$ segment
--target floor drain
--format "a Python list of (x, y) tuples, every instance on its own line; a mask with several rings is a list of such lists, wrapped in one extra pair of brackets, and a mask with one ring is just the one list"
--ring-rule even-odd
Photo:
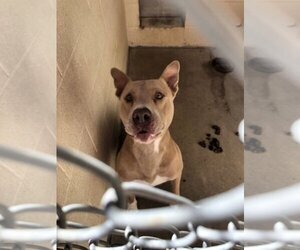
[(211, 61), (211, 63), (213, 68), (217, 71), (221, 73), (222, 73), (226, 74), (231, 72), (233, 71), (233, 67), (226, 59), (218, 57), (217, 57), (215, 58)]
[(248, 66), (257, 71), (270, 74), (279, 72), (283, 70), (283, 68), (278, 64), (271, 60), (267, 58), (261, 57), (257, 57), (250, 59), (248, 62)]

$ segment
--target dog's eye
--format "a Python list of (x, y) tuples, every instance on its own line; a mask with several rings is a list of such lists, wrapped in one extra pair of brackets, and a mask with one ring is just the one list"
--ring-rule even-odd
[(133, 98), (132, 94), (127, 94), (124, 99), (126, 99), (124, 100), (128, 103), (132, 103), (133, 102)]
[(164, 98), (164, 95), (160, 92), (156, 92), (154, 98), (155, 96), (155, 100), (160, 100)]

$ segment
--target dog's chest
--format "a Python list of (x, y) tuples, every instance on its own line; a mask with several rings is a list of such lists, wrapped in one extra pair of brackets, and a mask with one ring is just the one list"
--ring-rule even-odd
[(156, 139), (151, 145), (144, 145), (136, 144), (131, 148), (133, 157), (132, 162), (133, 167), (134, 165), (135, 173), (140, 176), (138, 179), (147, 183), (153, 186), (159, 185), (170, 180), (174, 179), (174, 164), (165, 159), (166, 153), (173, 148), (162, 144), (161, 138)]
[(158, 147), (159, 146), (154, 143), (154, 147), (152, 150), (148, 151), (143, 151), (135, 152), (136, 154), (135, 155), (137, 171), (141, 173), (141, 178), (151, 185), (155, 186), (167, 181), (169, 178), (160, 175), (161, 172), (166, 172), (161, 170), (164, 165), (162, 161), (163, 161), (163, 155), (161, 151), (160, 153)]
[(169, 178), (164, 176), (161, 176), (157, 175), (151, 184), (152, 186), (156, 186), (168, 181), (169, 181)]
[(156, 186), (166, 182), (170, 180), (170, 178), (163, 176), (161, 176), (157, 175), (154, 180), (150, 181), (142, 180), (143, 179), (138, 179), (132, 180), (132, 181), (140, 183), (144, 183), (149, 184), (153, 186)]

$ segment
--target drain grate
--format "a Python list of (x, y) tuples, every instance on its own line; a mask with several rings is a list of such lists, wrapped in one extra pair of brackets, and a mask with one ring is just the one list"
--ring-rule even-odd
[(217, 71), (221, 73), (227, 74), (228, 73), (232, 72), (234, 69), (232, 65), (225, 59), (220, 57), (215, 57), (217, 58), (214, 58), (211, 62), (212, 67)]
[(281, 72), (283, 70), (282, 66), (267, 58), (261, 57), (257, 57), (250, 59), (247, 63), (249, 67), (259, 72), (266, 73), (270, 74), (275, 73)]

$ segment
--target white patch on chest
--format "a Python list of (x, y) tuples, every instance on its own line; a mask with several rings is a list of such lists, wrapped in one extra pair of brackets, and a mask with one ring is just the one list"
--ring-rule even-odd
[(145, 181), (141, 180), (133, 180), (132, 182), (140, 183), (144, 184), (148, 184), (148, 185), (150, 184), (152, 186), (156, 186), (161, 184), (170, 180), (168, 177), (159, 176), (159, 174), (153, 181), (152, 183), (149, 183)]
[(151, 184), (153, 186), (159, 185), (165, 182), (169, 181), (169, 178), (162, 176), (156, 176), (156, 177)]
[(159, 149), (161, 138), (159, 138), (155, 140), (154, 143), (154, 152), (157, 153), (159, 152)]

